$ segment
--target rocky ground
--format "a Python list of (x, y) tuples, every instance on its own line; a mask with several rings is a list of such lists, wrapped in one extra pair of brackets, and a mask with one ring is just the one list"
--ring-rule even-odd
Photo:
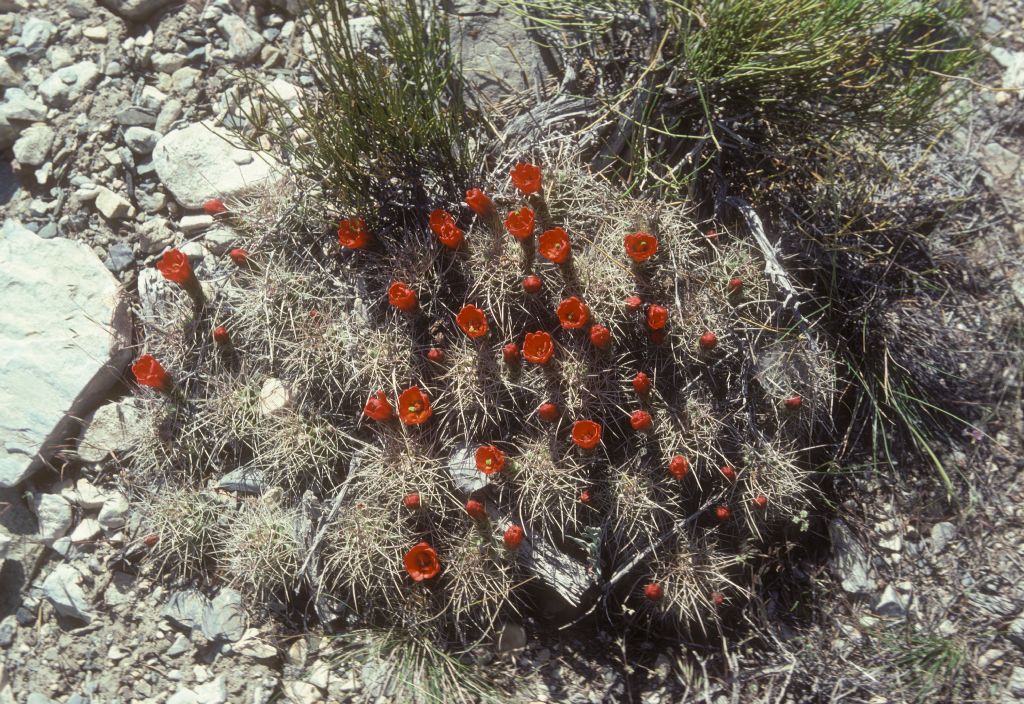
[[(309, 86), (309, 47), (290, 2), (110, 0), (0, 0), (0, 203), (5, 209), (0, 248), (0, 343), (0, 440), (0, 539), (0, 702), (187, 702), (356, 701), (371, 670), (333, 667), (336, 644), (297, 625), (246, 611), (243, 596), (228, 588), (204, 595), (184, 585), (154, 579), (139, 563), (145, 548), (128, 505), (102, 460), (124, 449), (131, 404), (101, 409), (80, 449), (81, 471), (72, 477), (23, 480), (28, 460), (110, 351), (130, 330), (108, 327), (120, 300), (146, 290), (155, 257), (171, 243), (219, 256), (231, 246), (233, 233), (199, 208), (207, 198), (231, 196), (278, 178), (280, 163), (221, 138), (241, 120), (239, 69), (254, 70), (265, 90), (289, 101)], [(589, 633), (534, 636), (518, 654), (480, 654), (503, 676), (515, 676), (527, 701), (769, 701), (856, 701), (910, 701), (929, 684), (911, 673), (927, 669), (927, 643), (952, 644), (959, 657), (957, 680), (978, 701), (1024, 700), (1024, 419), (1009, 370), (1007, 398), (983, 428), (948, 459), (969, 477), (970, 494), (950, 504), (928, 471), (911, 467), (900, 481), (883, 472), (857, 474), (827, 531), (836, 550), (830, 560), (813, 554), (799, 570), (818, 607), (812, 616), (782, 620), (767, 635), (770, 658), (736, 643), (696, 661), (663, 644), (630, 644)], [(1024, 179), (1019, 164), (1024, 151), (1024, 10), (1006, 4), (980, 11), (976, 20), (989, 52), (971, 100), (975, 115), (948, 140), (970, 166), (960, 177), (977, 180), (979, 236), (965, 254), (984, 287), (977, 306), (1021, 338)], [(467, 62), (485, 100), (498, 101), (507, 92), (543, 83), (542, 61), (521, 40), (518, 28), (471, 3), (463, 3)]]

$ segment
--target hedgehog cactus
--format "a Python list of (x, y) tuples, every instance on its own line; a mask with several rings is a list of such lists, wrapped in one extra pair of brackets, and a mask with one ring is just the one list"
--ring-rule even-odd
[[(175, 501), (238, 468), (251, 469), (279, 493), (280, 509), (247, 508), (197, 544), (221, 541), (209, 554), (238, 584), (260, 584), (254, 569), (273, 563), (273, 584), (293, 596), (305, 580), (369, 622), (393, 624), (440, 638), (476, 639), (538, 598), (535, 585), (564, 567), (594, 584), (613, 582), (616, 588), (578, 591), (632, 604), (653, 628), (704, 634), (721, 623), (724, 608), (743, 599), (746, 558), (797, 518), (806, 505), (812, 479), (806, 451), (829, 416), (831, 366), (820, 347), (782, 327), (754, 250), (720, 228), (710, 240), (681, 206), (634, 200), (578, 167), (521, 162), (486, 183), (470, 184), (464, 203), (436, 202), (398, 222), (378, 220), (376, 213), (350, 213), (331, 224), (331, 233), (290, 238), (256, 229), (245, 245), (247, 267), (222, 264), (223, 281), (188, 326), (230, 330), (230, 346), (209, 333), (184, 343), (168, 330), (150, 329), (148, 350), (185, 391), (177, 400), (143, 388), (153, 418), (135, 458), (156, 504), (170, 487)], [(287, 559), (261, 550), (247, 560), (246, 537), (229, 537), (232, 525), (247, 526), (245, 536), (274, 535)], [(282, 520), (305, 510), (313, 529), (296, 528), (293, 545), (281, 537)], [(199, 563), (191, 546), (185, 564), (193, 572)], [(568, 604), (571, 615), (585, 612), (586, 601)], [(555, 584), (549, 598), (566, 599), (566, 590)], [(141, 372), (139, 382), (154, 387), (152, 374)], [(159, 530), (172, 531), (166, 509)]]

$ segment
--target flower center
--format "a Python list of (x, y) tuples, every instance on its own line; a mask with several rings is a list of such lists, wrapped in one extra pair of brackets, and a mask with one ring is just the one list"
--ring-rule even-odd
[(422, 409), (422, 405), (417, 402), (412, 404), (408, 408), (409, 413), (417, 413)]

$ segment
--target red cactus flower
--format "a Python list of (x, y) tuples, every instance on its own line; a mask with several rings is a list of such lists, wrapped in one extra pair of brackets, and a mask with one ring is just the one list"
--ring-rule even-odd
[(632, 381), (632, 386), (637, 394), (643, 396), (649, 393), (652, 383), (650, 376), (642, 371), (636, 374)]
[(732, 466), (728, 465), (724, 465), (720, 467), (720, 472), (727, 480), (731, 481), (735, 480), (736, 476), (735, 470)]
[(567, 234), (563, 228), (559, 227), (555, 227), (544, 232), (540, 237), (538, 241), (538, 251), (543, 257), (556, 264), (562, 264), (566, 262), (571, 252), (571, 245)]
[(204, 212), (212, 216), (224, 213), (227, 209), (223, 200), (216, 198), (212, 198), (203, 203), (202, 208)]
[(663, 588), (659, 583), (651, 582), (644, 587), (644, 596), (648, 599), (654, 602), (658, 602), (662, 599), (664, 594)]
[(512, 365), (518, 362), (520, 357), (520, 351), (518, 345), (511, 342), (504, 345), (502, 350), (503, 358), (506, 364)]
[(466, 512), (473, 520), (480, 521), (486, 520), (487, 516), (484, 506), (479, 500), (471, 499), (466, 502), (465, 507)]
[(506, 457), (505, 453), (494, 445), (485, 445), (480, 447), (476, 450), (475, 457), (475, 463), (478, 470), (487, 475), (495, 474), (501, 471), (505, 465)]
[(145, 546), (150, 547), (155, 546), (158, 541), (158, 534), (152, 533), (145, 536), (142, 541)]
[(637, 295), (628, 296), (625, 300), (625, 305), (628, 311), (635, 312), (639, 310), (643, 306), (643, 302), (641, 298)]
[(519, 525), (511, 524), (505, 531), (503, 537), (503, 543), (506, 550), (511, 551), (516, 551), (519, 547), (522, 541), (524, 534), (523, 530)]
[(688, 460), (685, 456), (679, 455), (675, 455), (671, 459), (668, 466), (669, 472), (676, 480), (681, 480), (688, 474), (690, 465)]
[(403, 282), (397, 281), (391, 284), (388, 290), (388, 299), (390, 304), (399, 310), (406, 312), (414, 311), (417, 306), (417, 296), (416, 292)]
[(194, 280), (194, 274), (190, 263), (187, 256), (175, 247), (165, 252), (157, 262), (156, 267), (161, 273), (165, 279), (183, 286)]
[(421, 499), (419, 493), (412, 493), (405, 496), (403, 500), (403, 504), (406, 509), (413, 510), (418, 510), (421, 506)]
[(583, 449), (593, 449), (600, 442), (602, 434), (602, 426), (596, 422), (589, 420), (579, 420), (574, 422), (571, 433), (572, 440), (578, 446)]
[(366, 416), (376, 421), (383, 422), (390, 420), (393, 416), (393, 410), (383, 390), (379, 390), (369, 398), (364, 407), (363, 412)]
[(535, 215), (533, 210), (528, 207), (524, 207), (517, 211), (511, 211), (507, 216), (504, 222), (507, 231), (514, 237), (519, 240), (524, 240), (530, 237), (533, 231), (535, 222)]
[(548, 422), (553, 422), (557, 421), (560, 415), (560, 409), (555, 403), (547, 402), (540, 405), (537, 410), (538, 417), (543, 421)]
[(238, 248), (234, 248), (228, 252), (228, 255), (236, 266), (242, 267), (248, 264), (248, 259), (249, 255), (246, 249)]
[(443, 362), (445, 358), (445, 353), (443, 349), (435, 347), (430, 349), (427, 353), (427, 359), (432, 362), (439, 364)]
[(708, 331), (700, 336), (699, 341), (700, 347), (706, 350), (711, 350), (717, 345), (718, 339), (715, 333)]
[(585, 303), (576, 296), (561, 301), (557, 309), (557, 314), (563, 328), (570, 329), (578, 329), (584, 326), (589, 320), (589, 310)]
[(716, 228), (711, 228), (706, 231), (705, 235), (708, 241), (712, 242), (716, 242), (718, 238), (718, 234)]
[(420, 542), (408, 551), (404, 557), (404, 565), (407, 572), (414, 581), (418, 582), (435, 577), (440, 571), (441, 567), (439, 559), (434, 549), (427, 542)]
[(711, 593), (710, 597), (713, 604), (715, 607), (722, 606), (725, 602), (725, 598), (723, 594), (717, 591)]
[(369, 234), (364, 220), (358, 217), (354, 217), (341, 221), (338, 227), (338, 240), (340, 245), (350, 249), (361, 249), (366, 247), (369, 242)]
[(417, 385), (403, 391), (400, 395), (398, 401), (399, 416), (402, 422), (407, 425), (419, 425), (427, 421), (432, 416), (432, 408), (428, 398)]
[(654, 236), (646, 232), (636, 232), (625, 236), (624, 241), (625, 250), (627, 255), (636, 262), (642, 262), (648, 260), (657, 252), (658, 246), (658, 239)]
[(596, 347), (600, 349), (605, 349), (610, 345), (611, 337), (610, 331), (606, 326), (599, 324), (595, 324), (591, 326), (589, 333), (591, 342)]
[(534, 194), (540, 192), (542, 185), (542, 181), (541, 170), (539, 166), (529, 163), (521, 162), (516, 164), (510, 173), (511, 179), (515, 187), (525, 194)]
[(542, 289), (542, 281), (540, 277), (535, 275), (529, 275), (523, 279), (522, 286), (525, 292), (531, 294), (536, 294)]
[(630, 418), (630, 424), (633, 429), (637, 431), (643, 431), (649, 429), (652, 424), (652, 418), (649, 412), (642, 410), (638, 410), (631, 413)]
[(652, 304), (647, 308), (646, 317), (647, 326), (652, 330), (660, 330), (664, 328), (668, 321), (668, 317), (669, 313), (668, 309), (660, 305)]
[(447, 249), (456, 249), (461, 245), (464, 240), (464, 232), (453, 222), (444, 225), (438, 235), (439, 240)]
[(546, 364), (553, 356), (555, 350), (553, 340), (547, 332), (539, 331), (532, 333), (527, 333), (524, 339), (523, 350), (522, 348), (524, 358), (528, 361), (535, 364)]
[(799, 395), (795, 395), (785, 399), (784, 404), (786, 408), (792, 410), (796, 410), (800, 408), (802, 404), (802, 397)]
[(227, 345), (230, 341), (230, 336), (226, 327), (222, 326), (217, 326), (212, 332), (212, 336), (215, 343), (219, 345)]
[(442, 209), (435, 209), (429, 214), (428, 223), (430, 228), (434, 234), (440, 236), (446, 226), (455, 226), (456, 222), (454, 216), (450, 213)]
[(494, 210), (494, 205), (491, 199), (479, 188), (474, 188), (466, 191), (465, 202), (477, 215), (482, 217), (490, 215)]
[(470, 304), (464, 306), (457, 315), (456, 321), (461, 330), (472, 338), (479, 338), (485, 336), (488, 331), (488, 323), (484, 311), (474, 305)]
[(715, 517), (719, 520), (723, 522), (728, 520), (731, 516), (731, 511), (728, 507), (723, 505), (718, 505), (714, 510)]
[(133, 374), (140, 385), (146, 386), (166, 391), (170, 388), (171, 383), (169, 375), (157, 359), (151, 355), (145, 353), (135, 361), (132, 367)]
[(579, 500), (582, 504), (586, 505), (590, 505), (593, 499), (592, 495), (590, 491), (585, 489), (580, 492)]
[(768, 501), (766, 495), (760, 494), (753, 499), (753, 502), (757, 507), (762, 508), (766, 507)]
[(737, 293), (741, 291), (743, 287), (743, 282), (742, 278), (738, 277), (734, 277), (729, 280), (728, 285), (728, 289), (730, 293)]

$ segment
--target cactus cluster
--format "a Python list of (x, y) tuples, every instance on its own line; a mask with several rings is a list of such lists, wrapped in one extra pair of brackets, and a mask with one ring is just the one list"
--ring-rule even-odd
[[(242, 248), (198, 272), (199, 286), (180, 273), (172, 297), (179, 324), (149, 322), (146, 354), (136, 368), (148, 414), (130, 469), (136, 494), (151, 504), (150, 548), (166, 568), (205, 573), (287, 601), (310, 593), (369, 623), (385, 623), (432, 637), (465, 642), (490, 634), (502, 621), (554, 600), (581, 615), (595, 598), (613, 601), (661, 632), (712, 633), (747, 593), (751, 561), (808, 509), (813, 483), (812, 445), (830, 420), (833, 370), (824, 346), (789, 328), (778, 312), (757, 250), (747, 241), (693, 217), (686, 207), (630, 197), (576, 164), (554, 160), (541, 167), (526, 158), (471, 186), (464, 203), (423, 202), (393, 214), (342, 213), (325, 228), (323, 215), (281, 206), (276, 218), (246, 219), (253, 203), (231, 203), (224, 214), (249, 237)], [(227, 474), (256, 477), (255, 493), (211, 489)], [(183, 265), (171, 251), (160, 260)]]

